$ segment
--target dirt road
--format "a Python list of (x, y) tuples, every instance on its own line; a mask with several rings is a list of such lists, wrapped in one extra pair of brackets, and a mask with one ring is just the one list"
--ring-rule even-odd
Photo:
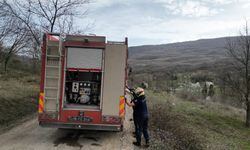
[(136, 148), (132, 144), (134, 139), (132, 136), (132, 122), (128, 120), (131, 119), (131, 109), (127, 108), (126, 118), (123, 132), (108, 132), (92, 131), (70, 130), (66, 130), (51, 128), (43, 128), (38, 125), (37, 117), (36, 116), (20, 125), (1, 135), (0, 136), (0, 150), (58, 150), (95, 150), (130, 150)]

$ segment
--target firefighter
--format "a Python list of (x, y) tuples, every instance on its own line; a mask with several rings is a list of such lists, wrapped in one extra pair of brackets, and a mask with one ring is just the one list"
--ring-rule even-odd
[[(135, 98), (136, 100), (137, 95), (135, 93), (135, 89), (133, 88), (129, 88), (127, 85), (126, 87), (126, 92), (130, 95), (132, 95), (132, 99), (131, 99), (130, 103), (134, 101)], [(135, 118), (136, 111), (135, 106), (132, 106), (133, 110), (133, 117), (134, 127), (135, 131), (133, 133), (136, 138), (136, 133), (138, 128), (138, 124), (136, 119)], [(148, 84), (147, 83), (143, 81), (140, 85), (139, 87), (143, 88), (144, 89), (148, 88)], [(126, 96), (125, 98), (127, 98)]]
[(145, 139), (147, 148), (149, 146), (149, 142), (148, 127), (148, 111), (146, 101), (146, 97), (144, 93), (144, 89), (140, 87), (138, 87), (134, 92), (135, 96), (133, 100), (134, 101), (129, 102), (126, 98), (126, 104), (131, 107), (134, 107), (134, 118), (135, 122), (138, 127), (136, 129), (136, 142), (133, 142), (133, 144), (137, 146), (141, 146), (141, 138), (142, 132)]

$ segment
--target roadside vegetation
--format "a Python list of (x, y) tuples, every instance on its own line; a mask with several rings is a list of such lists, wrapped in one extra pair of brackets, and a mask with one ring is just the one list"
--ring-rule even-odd
[(147, 91), (149, 105), (150, 117), (150, 131), (152, 138), (152, 144), (151, 149), (177, 149), (184, 150), (188, 149), (192, 150), (209, 149), (213, 149), (220, 150), (225, 149), (229, 150), (250, 149), (250, 130), (244, 126), (245, 110), (216, 102), (199, 100), (188, 100), (174, 96), (165, 92), (159, 92)]
[[(17, 63), (18, 62), (14, 61), (16, 64), (11, 64), (14, 62), (10, 61), (10, 66), (7, 72), (3, 71), (1, 64), (0, 66), (2, 70), (1, 72), (0, 70), (0, 130), (6, 130), (6, 128), (9, 128), (13, 126), (13, 125), (27, 116), (32, 114), (37, 111), (37, 102), (39, 91), (39, 77), (38, 73), (34, 72), (35, 70), (36, 69), (22, 62)], [(21, 67), (25, 66), (26, 66), (25, 69)]]
[[(143, 74), (133, 73), (131, 75), (131, 80), (133, 85), (139, 85), (139, 82), (143, 81), (148, 82), (149, 88), (146, 92), (150, 115), (149, 128), (152, 140), (151, 149), (201, 150), (210, 150), (214, 149), (219, 150), (243, 150), (250, 149), (250, 129), (245, 126), (246, 111), (243, 102), (238, 99), (237, 95), (233, 95), (234, 93), (223, 81), (223, 75), (219, 74), (221, 72), (210, 72), (206, 70), (195, 70), (197, 71), (178, 73), (173, 73), (167, 72)], [(203, 86), (205, 81), (210, 81), (215, 84), (214, 88), (215, 94), (209, 99), (204, 98), (202, 91)], [(199, 81), (200, 87), (192, 87), (198, 83)]]

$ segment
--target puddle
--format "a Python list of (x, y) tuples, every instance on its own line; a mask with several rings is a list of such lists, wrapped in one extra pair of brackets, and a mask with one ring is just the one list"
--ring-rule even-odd
[(63, 137), (59, 138), (55, 141), (54, 142), (54, 146), (58, 146), (60, 144), (65, 144), (69, 146), (77, 147), (81, 148), (83, 147), (82, 145), (78, 143), (78, 140), (80, 136), (80, 133), (69, 133), (67, 134)]

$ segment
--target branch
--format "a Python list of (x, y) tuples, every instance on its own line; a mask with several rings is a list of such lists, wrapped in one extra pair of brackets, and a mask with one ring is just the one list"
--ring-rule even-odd
[(28, 22), (25, 20), (20, 16), (13, 10), (12, 6), (5, 1), (4, 0), (4, 5), (8, 7), (8, 11), (9, 9), (11, 14), (9, 15), (13, 16), (23, 22), (29, 30), (33, 37), (37, 43), (38, 44), (40, 44), (40, 42), (38, 38), (37, 38), (35, 33), (34, 33), (33, 29), (30, 25), (29, 22)]

